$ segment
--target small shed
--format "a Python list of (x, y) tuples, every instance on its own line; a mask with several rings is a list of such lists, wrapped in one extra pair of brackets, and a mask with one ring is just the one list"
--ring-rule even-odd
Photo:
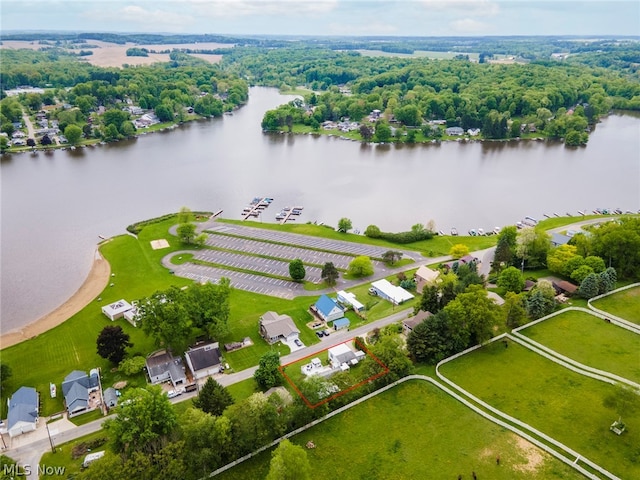
[(339, 291), (337, 294), (337, 300), (343, 305), (351, 306), (355, 311), (360, 312), (364, 310), (364, 305), (357, 300), (355, 294), (351, 292)]
[(350, 324), (350, 320), (344, 317), (339, 319), (338, 319), (333, 322), (333, 326), (335, 330), (347, 329), (348, 331)]
[(117, 406), (118, 398), (116, 390), (112, 387), (110, 387), (105, 390), (104, 389), (103, 395), (104, 401), (107, 408), (112, 408)]

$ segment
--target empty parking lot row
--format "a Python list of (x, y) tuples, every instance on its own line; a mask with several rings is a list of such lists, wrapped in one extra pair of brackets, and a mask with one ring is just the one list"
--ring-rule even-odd
[(198, 281), (210, 281), (216, 284), (223, 277), (229, 278), (233, 287), (247, 291), (273, 296), (286, 299), (292, 299), (296, 296), (296, 292), (303, 289), (302, 285), (282, 280), (256, 275), (217, 268), (190, 264), (185, 264), (179, 266), (175, 271), (176, 275)]
[(354, 257), (346, 255), (334, 254), (316, 251), (303, 248), (269, 243), (263, 241), (247, 239), (243, 239), (221, 235), (209, 234), (205, 244), (210, 246), (263, 255), (290, 260), (298, 258), (304, 262), (319, 265), (323, 265), (327, 262), (332, 262), (338, 268), (346, 269)]
[[(289, 262), (222, 251), (212, 250), (204, 250), (196, 253), (193, 257), (199, 260), (252, 271), (288, 277), (289, 275)], [(306, 266), (306, 280), (317, 283), (321, 282), (321, 268)]]
[(250, 227), (242, 225), (222, 224), (217, 224), (208, 230), (235, 235), (302, 246), (310, 248), (316, 248), (338, 252), (348, 253), (354, 255), (365, 255), (371, 257), (381, 258), (384, 253), (390, 249), (387, 248), (361, 244), (347, 241), (333, 240), (304, 235)]

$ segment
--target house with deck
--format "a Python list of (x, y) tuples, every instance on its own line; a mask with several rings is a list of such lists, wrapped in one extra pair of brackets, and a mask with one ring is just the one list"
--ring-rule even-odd
[(283, 341), (287, 342), (294, 341), (299, 337), (300, 332), (293, 321), (290, 316), (270, 311), (261, 316), (259, 322), (259, 330), (260, 334), (269, 344), (273, 344), (279, 341)]
[(169, 381), (175, 387), (186, 384), (186, 376), (181, 357), (175, 357), (170, 353), (165, 350), (160, 350), (149, 355), (146, 360), (146, 366), (149, 379), (152, 384), (157, 384)]
[(100, 382), (98, 369), (92, 369), (88, 375), (85, 371), (75, 370), (66, 376), (62, 384), (62, 389), (65, 400), (65, 404), (69, 417), (73, 417), (94, 410), (102, 405), (102, 399)]

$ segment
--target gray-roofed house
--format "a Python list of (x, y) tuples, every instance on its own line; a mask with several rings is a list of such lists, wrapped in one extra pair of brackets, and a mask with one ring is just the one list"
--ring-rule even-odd
[(107, 408), (113, 408), (117, 406), (118, 398), (118, 396), (116, 390), (112, 387), (110, 387), (103, 391), (104, 402)]
[(166, 381), (170, 381), (174, 387), (186, 383), (186, 376), (184, 367), (181, 358), (173, 356), (165, 350), (161, 350), (149, 355), (146, 360), (146, 366), (151, 384), (158, 384)]
[(8, 400), (8, 409), (7, 430), (11, 438), (21, 434), (36, 430), (38, 419), (39, 400), (37, 391), (34, 388), (22, 386)]
[(282, 340), (287, 341), (285, 342), (293, 341), (299, 336), (300, 332), (291, 318), (287, 315), (280, 315), (270, 310), (261, 316), (259, 322), (259, 328), (260, 334), (268, 343), (272, 344)]
[[(83, 371), (76, 370), (67, 375), (62, 383), (62, 389), (69, 418), (95, 409), (101, 405), (100, 394), (99, 395), (100, 385), (98, 371), (94, 369), (89, 375)], [(94, 392), (98, 392), (97, 396)]]
[(403, 334), (408, 335), (413, 331), (415, 327), (429, 317), (433, 315), (432, 313), (428, 311), (421, 310), (415, 315), (407, 319), (402, 322), (403, 330)]
[(558, 246), (567, 244), (571, 239), (572, 237), (564, 234), (558, 233), (552, 233), (551, 238), (551, 242), (552, 246), (556, 247)]
[(186, 363), (195, 380), (207, 377), (219, 372), (221, 363), (221, 354), (219, 348), (219, 344), (215, 342), (195, 346), (189, 349), (185, 354)]
[(456, 126), (452, 127), (450, 127), (445, 129), (446, 134), (449, 135), (462, 135), (464, 134), (464, 130), (460, 127)]

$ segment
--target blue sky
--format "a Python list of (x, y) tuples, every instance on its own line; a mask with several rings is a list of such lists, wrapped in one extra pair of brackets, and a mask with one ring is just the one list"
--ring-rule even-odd
[(204, 0), (0, 0), (1, 30), (65, 30), (88, 31), (247, 34), (328, 35), (395, 35), (418, 36), (502, 35), (640, 35), (640, 2), (636, 0), (544, 0), (534, 1), (512, 0)]

